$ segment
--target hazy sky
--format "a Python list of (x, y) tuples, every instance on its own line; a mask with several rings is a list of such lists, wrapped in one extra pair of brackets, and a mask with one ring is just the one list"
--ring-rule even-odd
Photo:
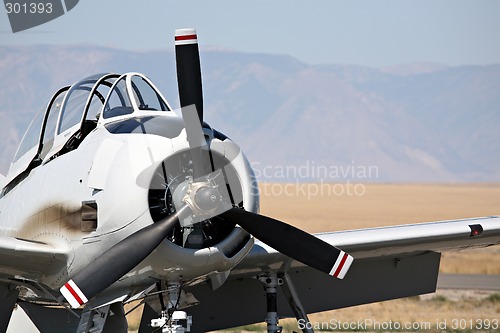
[(176, 28), (194, 27), (198, 30), (199, 40), (202, 45), (212, 45), (243, 51), (288, 54), (308, 63), (344, 63), (377, 66), (416, 62), (434, 62), (452, 65), (500, 63), (500, 1), (490, 0), (455, 0), (439, 1), (435, 0), (405, 1), (372, 0), (366, 1), (296, 1), (270, 0), (236, 1), (104, 0), (80, 0), (79, 4), (68, 13), (50, 22), (24, 32), (13, 34), (10, 29), (6, 12), (0, 13), (0, 45), (59, 44), (94, 44), (136, 50), (162, 49), (173, 46), (173, 33)]

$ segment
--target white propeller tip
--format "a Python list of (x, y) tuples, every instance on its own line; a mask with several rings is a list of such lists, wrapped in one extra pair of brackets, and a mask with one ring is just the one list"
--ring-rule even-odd
[(341, 251), (336, 261), (329, 274), (339, 279), (343, 279), (345, 276), (351, 265), (353, 261), (354, 260), (352, 256), (348, 254), (343, 251)]
[(77, 308), (84, 304), (88, 302), (88, 299), (76, 284), (73, 280), (69, 280), (65, 285), (60, 288), (61, 293), (70, 304), (72, 308)]
[(184, 29), (176, 29), (175, 32), (175, 45), (197, 44), (197, 36), (196, 29), (192, 28), (188, 28)]

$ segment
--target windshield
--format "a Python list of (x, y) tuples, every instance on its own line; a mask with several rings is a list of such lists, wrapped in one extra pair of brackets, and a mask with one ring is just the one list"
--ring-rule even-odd
[(135, 111), (170, 111), (169, 107), (162, 97), (148, 79), (138, 74), (126, 74), (119, 79), (116, 83), (108, 96), (103, 112), (103, 118), (106, 119), (131, 114)]
[(133, 113), (133, 109), (130, 101), (128, 97), (126, 85), (126, 77), (124, 76), (116, 83), (108, 98), (107, 102), (104, 108), (103, 114), (103, 118), (109, 118), (129, 114)]
[(132, 79), (133, 96), (140, 110), (157, 111), (168, 111), (168, 108), (159, 95), (144, 78), (134, 75)]

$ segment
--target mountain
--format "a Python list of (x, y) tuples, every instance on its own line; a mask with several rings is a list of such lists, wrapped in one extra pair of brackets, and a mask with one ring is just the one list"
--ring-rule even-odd
[[(377, 68), (348, 65), (308, 65), (286, 55), (251, 54), (213, 48), (201, 49), (206, 121), (239, 143), (253, 164), (260, 178), (278, 181), (304, 180), (352, 182), (403, 181), (451, 182), (470, 181), (500, 181), (500, 65), (452, 67), (426, 63)], [(0, 47), (0, 137), (2, 144), (0, 155), (0, 172), (4, 174), (26, 127), (36, 112), (44, 108), (51, 96), (57, 89), (94, 73), (139, 71), (150, 77), (174, 107), (178, 105), (174, 55), (172, 50), (137, 52), (83, 45), (59, 46)]]

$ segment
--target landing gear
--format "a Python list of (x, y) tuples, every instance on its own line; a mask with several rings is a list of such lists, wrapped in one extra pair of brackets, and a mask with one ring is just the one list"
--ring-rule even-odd
[(151, 327), (156, 328), (161, 328), (163, 333), (180, 333), (189, 332), (192, 324), (192, 317), (187, 315), (187, 313), (183, 311), (177, 311), (180, 301), (182, 292), (180, 283), (169, 283), (167, 287), (167, 292), (168, 302), (166, 306), (161, 298), (162, 309), (160, 318), (154, 319), (151, 320)]
[(277, 295), (276, 286), (283, 284), (283, 279), (278, 277), (276, 273), (271, 273), (273, 274), (263, 275), (258, 278), (264, 285), (266, 293), (267, 309), (267, 315), (266, 320), (268, 333), (278, 333), (282, 332), (282, 327), (278, 325), (279, 321), (277, 310)]
[(192, 319), (190, 315), (189, 317), (186, 312), (182, 311), (174, 311), (170, 316), (167, 312), (163, 311), (161, 317), (157, 319), (153, 319), (151, 322), (151, 327), (155, 328), (162, 327), (162, 333), (179, 333), (190, 332), (190, 328), (192, 323)]
[(304, 333), (314, 333), (314, 331), (310, 328), (311, 326), (305, 310), (300, 301), (291, 279), (288, 274), (280, 275), (276, 273), (269, 273), (258, 277), (259, 281), (263, 282), (266, 293), (267, 309), (267, 316), (265, 321), (267, 324), (267, 333), (282, 333), (282, 327), (278, 325), (279, 323), (279, 319), (277, 309), (277, 286), (281, 286), (283, 292), (298, 321), (304, 323), (302, 331)]

